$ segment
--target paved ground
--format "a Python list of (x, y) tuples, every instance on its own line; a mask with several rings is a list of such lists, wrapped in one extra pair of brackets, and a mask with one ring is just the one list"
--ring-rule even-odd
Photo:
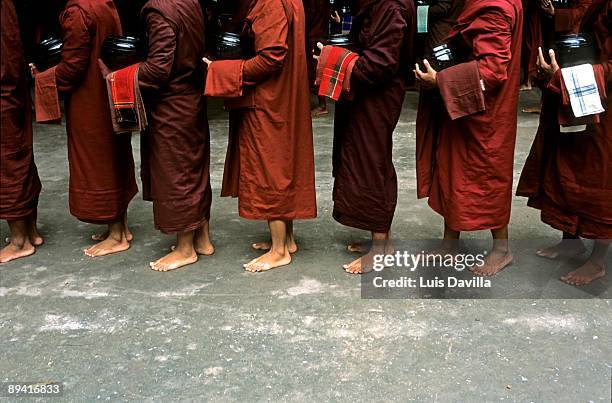
[[(161, 275), (148, 269), (148, 262), (165, 253), (173, 241), (153, 229), (151, 205), (137, 199), (130, 208), (130, 219), (136, 239), (131, 249), (122, 255), (90, 260), (80, 252), (96, 228), (76, 222), (67, 212), (67, 176), (65, 135), (62, 127), (36, 126), (36, 158), (44, 185), (40, 206), (40, 224), (48, 242), (34, 257), (0, 267), (0, 381), (62, 381), (67, 386), (63, 401), (121, 400), (324, 401), (349, 400), (567, 402), (610, 402), (612, 349), (609, 279), (581, 291), (555, 280), (581, 261), (556, 263), (533, 258), (530, 248), (517, 252), (518, 263), (499, 275), (509, 298), (520, 296), (524, 276), (536, 272), (548, 279), (549, 294), (568, 299), (426, 300), (360, 300), (360, 279), (344, 274), (339, 266), (353, 258), (343, 250), (348, 241), (367, 237), (365, 233), (341, 227), (330, 218), (332, 118), (315, 121), (319, 219), (296, 225), (301, 248), (291, 268), (258, 275), (244, 273), (240, 264), (256, 256), (248, 245), (265, 237), (266, 225), (238, 218), (236, 201), (214, 198), (212, 230), (218, 253), (186, 269)], [(401, 239), (429, 239), (439, 237), (443, 221), (415, 196), (414, 149), (415, 96), (410, 93), (396, 136), (395, 160), (400, 182), (399, 202), (393, 233)], [(553, 241), (559, 234), (539, 222), (538, 214), (518, 198), (514, 200), (510, 235), (535, 248)], [(219, 194), (228, 123), (218, 105), (211, 106), (213, 190)], [(537, 116), (521, 114), (516, 159), (517, 180), (537, 126)], [(572, 299), (604, 296), (609, 299)], [(485, 232), (472, 237), (486, 238)]]

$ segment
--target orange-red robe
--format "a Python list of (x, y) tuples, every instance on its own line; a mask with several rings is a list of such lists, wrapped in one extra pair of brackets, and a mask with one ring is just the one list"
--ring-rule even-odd
[(459, 54), (467, 54), (467, 61), (438, 72), (438, 84), (441, 100), (434, 97), (421, 97), (417, 119), (417, 192), (419, 198), (428, 197), (430, 207), (443, 216), (450, 228), (459, 231), (469, 231), (501, 228), (509, 223), (512, 194), (513, 162), (516, 134), (522, 24), (522, 6), (520, 0), (473, 0), (466, 3), (456, 25), (451, 31), (448, 39), (454, 43)]
[(1, 0), (1, 97), (0, 104), (1, 108), (0, 157), (0, 218), (8, 220), (20, 219), (31, 215), (36, 211), (41, 185), (34, 160), (32, 140), (31, 105), (29, 97), (29, 88), (25, 74), (26, 70), (19, 24), (13, 1), (9, 0)]
[(254, 40), (255, 56), (246, 60), (216, 61), (209, 65), (206, 86), (207, 95), (228, 97), (227, 105), (230, 110), (230, 137), (223, 181), (222, 196), (239, 197), (239, 213), (244, 218), (261, 220), (280, 219), (307, 219), (316, 217), (316, 197), (314, 181), (314, 157), (306, 59), (304, 11), (301, 0), (253, 0), (249, 5), (246, 16), (246, 26), (250, 26)]
[(149, 128), (141, 136), (142, 171), (143, 191), (145, 199), (153, 201), (155, 227), (165, 233), (183, 232), (199, 229), (210, 217), (212, 194), (210, 183), (210, 139), (204, 92), (203, 56), (205, 52), (204, 41), (204, 16), (197, 0), (149, 0), (143, 8), (142, 17), (146, 24), (149, 43), (149, 51), (146, 61), (140, 64), (138, 76), (148, 114)]
[(529, 155), (522, 172), (517, 191), (517, 195), (528, 197), (528, 205), (541, 210), (541, 220), (559, 230), (587, 238), (598, 239), (612, 239), (612, 111), (612, 39), (610, 35), (612, 4), (611, 0), (595, 0), (583, 22), (581, 31), (593, 33), (600, 57), (599, 64), (594, 66), (595, 74), (604, 76), (606, 85), (599, 88), (600, 94), (608, 95), (602, 103), (606, 111), (599, 116), (600, 124), (588, 124), (585, 132), (577, 133), (561, 133), (557, 119), (561, 98), (558, 87), (560, 72), (559, 70), (544, 93), (544, 101), (538, 130)]
[[(69, 187), (69, 198), (70, 212), (81, 221), (102, 224), (121, 220), (126, 211), (129, 203), (138, 190), (136, 186), (130, 134), (116, 135), (113, 131), (106, 87), (98, 62), (103, 41), (110, 35), (121, 35), (121, 28), (117, 12), (112, 0), (69, 0), (60, 17), (63, 37), (62, 61), (56, 66), (38, 75), (37, 80), (46, 80), (55, 76), (56, 89), (65, 93), (66, 128), (68, 136), (68, 154), (70, 174)], [(37, 97), (47, 97), (49, 93), (37, 93)], [(45, 99), (39, 99), (36, 103), (45, 103)]]

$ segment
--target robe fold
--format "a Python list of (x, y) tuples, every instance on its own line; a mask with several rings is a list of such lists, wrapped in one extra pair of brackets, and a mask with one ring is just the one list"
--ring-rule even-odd
[(334, 205), (333, 218), (343, 225), (376, 232), (388, 232), (392, 222), (397, 201), (397, 178), (392, 159), (393, 133), (399, 119), (405, 94), (406, 78), (412, 67), (413, 40), (416, 27), (414, 3), (410, 0), (393, 0), (389, 1), (371, 1), (357, 11), (350, 34), (357, 45), (360, 56), (353, 67), (351, 79), (352, 100), (342, 99), (336, 104), (334, 124), (333, 169), (334, 182), (333, 195)]
[(308, 67), (308, 74), (311, 87), (313, 87), (316, 73), (316, 61), (312, 56), (318, 41), (323, 41), (328, 37), (329, 31), (329, 24), (331, 13), (331, 9), (328, 0), (303, 0), (306, 25), (306, 51)]
[[(474, 0), (466, 3), (456, 25), (449, 34), (448, 40), (461, 49), (458, 54), (470, 55), (466, 61), (438, 73), (438, 92), (433, 91), (436, 96), (421, 97), (417, 117), (417, 193), (419, 198), (427, 197), (431, 208), (443, 216), (450, 228), (457, 231), (469, 231), (501, 228), (509, 223), (512, 193), (513, 163), (516, 134), (522, 24), (522, 6), (520, 0)], [(465, 86), (460, 91), (449, 86)], [(480, 79), (474, 79), (474, 66)], [(468, 83), (463, 77), (471, 77)]]
[(597, 239), (612, 239), (612, 113), (610, 109), (612, 105), (612, 41), (610, 34), (612, 4), (611, 0), (595, 0), (587, 12), (580, 31), (593, 34), (599, 54), (599, 65), (594, 66), (600, 94), (607, 97), (601, 102), (606, 112), (599, 115), (599, 123), (587, 125), (586, 131), (577, 133), (560, 133), (559, 120), (559, 109), (562, 105), (562, 97), (559, 89), (560, 71), (552, 79), (543, 95), (543, 104), (539, 127), (529, 155), (522, 171), (516, 195), (528, 197), (528, 205), (541, 211), (541, 220), (556, 229), (586, 238)]
[(239, 197), (239, 215), (247, 219), (264, 220), (280, 219), (287, 220), (316, 218), (316, 197), (314, 181), (314, 158), (312, 128), (310, 112), (306, 56), (304, 11), (301, 0), (253, 0), (246, 12), (246, 26), (250, 26), (255, 42), (255, 56), (247, 60), (215, 61), (208, 67), (206, 93), (211, 96), (227, 96), (226, 104), (230, 112), (230, 133), (221, 195)]
[[(69, 184), (69, 202), (71, 214), (82, 221), (97, 224), (105, 224), (121, 220), (131, 200), (137, 192), (130, 135), (119, 136), (114, 134), (111, 119), (105, 81), (98, 66), (103, 41), (110, 35), (121, 35), (119, 17), (112, 1), (108, 0), (69, 0), (59, 19), (64, 43), (60, 63), (54, 68), (56, 90), (65, 93), (66, 128), (68, 136), (68, 154), (70, 175)], [(51, 104), (45, 99), (38, 99), (36, 103)], [(36, 97), (45, 97), (45, 92), (37, 92)], [(46, 91), (53, 90), (46, 85)], [(50, 73), (42, 73), (43, 77)]]
[(428, 30), (424, 56), (429, 58), (433, 48), (441, 44), (444, 40), (452, 28), (461, 12), (465, 0), (439, 0), (434, 2), (429, 6), (428, 13)]
[(542, 23), (541, 25), (542, 13), (540, 0), (523, 0), (523, 6), (524, 16), (521, 57), (524, 74), (530, 77), (536, 76), (537, 72), (537, 67), (538, 47), (543, 46)]
[(205, 52), (204, 41), (204, 16), (197, 0), (176, 0), (171, 2), (160, 0), (149, 0), (140, 13), (145, 23), (149, 42), (149, 51), (146, 61), (140, 64), (138, 77), (148, 115), (149, 127), (141, 136), (142, 174), (144, 199), (152, 200), (156, 228), (165, 233), (172, 233), (196, 230), (209, 220), (212, 197), (210, 182), (210, 136), (206, 108), (206, 101), (203, 95), (204, 88), (203, 57)]
[(36, 212), (41, 185), (34, 160), (31, 115), (31, 107), (20, 28), (13, 0), (1, 0), (1, 95), (0, 104), (1, 108), (0, 155), (0, 219), (15, 220), (24, 218)]
[(555, 9), (554, 20), (554, 29), (557, 34), (575, 33), (579, 33), (582, 19), (586, 11), (592, 2), (592, 0), (572, 0), (569, 8)]

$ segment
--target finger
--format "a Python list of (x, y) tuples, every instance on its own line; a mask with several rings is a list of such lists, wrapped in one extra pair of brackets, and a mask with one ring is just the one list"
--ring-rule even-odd
[(430, 73), (434, 71), (434, 70), (431, 66), (427, 59), (425, 59), (424, 58), (423, 63), (427, 72)]
[(202, 60), (209, 66), (212, 62), (211, 60), (205, 57)]
[(317, 42), (317, 45), (318, 49), (322, 50), (324, 46), (321, 42)]
[(420, 69), (419, 64), (418, 66), (418, 62), (416, 65), (415, 63), (415, 72), (417, 76), (417, 78), (422, 79), (422, 77), (424, 74)]
[(538, 47), (538, 55), (536, 63), (538, 67), (540, 67), (544, 58), (543, 56), (543, 52), (541, 47)]
[(319, 55), (313, 55), (313, 59), (317, 60), (318, 61), (320, 57)]
[(555, 53), (553, 49), (551, 49), (549, 50), (549, 54), (551, 61), (551, 66), (556, 69), (560, 68), (559, 67), (558, 62), (557, 62)]

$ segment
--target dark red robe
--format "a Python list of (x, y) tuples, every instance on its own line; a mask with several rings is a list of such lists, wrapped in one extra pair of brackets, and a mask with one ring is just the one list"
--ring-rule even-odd
[[(559, 230), (587, 238), (598, 239), (612, 239), (612, 111), (612, 39), (610, 35), (612, 4), (611, 0), (595, 0), (587, 13), (580, 30), (593, 34), (599, 53), (601, 70), (596, 66), (596, 72), (601, 71), (606, 81), (605, 88), (599, 88), (600, 94), (608, 94), (602, 104), (606, 111), (600, 115), (600, 123), (587, 125), (586, 131), (579, 133), (561, 133), (557, 119), (561, 96), (551, 84), (545, 92), (540, 124), (529, 155), (522, 172), (517, 191), (517, 195), (528, 197), (528, 205), (541, 210), (541, 220)], [(558, 76), (552, 79), (558, 82)]]
[(417, 116), (417, 193), (419, 198), (428, 197), (430, 207), (443, 216), (451, 229), (459, 231), (469, 231), (501, 228), (509, 223), (511, 205), (514, 149), (516, 136), (518, 95), (520, 78), (520, 59), (522, 24), (522, 5), (520, 0), (474, 0), (466, 3), (455, 27), (451, 30), (448, 40), (454, 42), (459, 54), (467, 54), (466, 61), (437, 73), (440, 97), (422, 97)]
[(230, 134), (223, 181), (222, 196), (239, 197), (239, 215), (247, 219), (264, 220), (282, 219), (287, 220), (315, 218), (317, 213), (314, 177), (314, 158), (312, 128), (310, 113), (305, 38), (305, 24), (302, 0), (252, 0), (246, 11), (246, 23), (254, 40), (254, 56), (245, 60), (215, 61), (208, 68), (206, 92), (209, 96), (227, 96), (227, 105), (230, 110)]
[[(69, 189), (70, 212), (81, 221), (98, 224), (104, 224), (121, 220), (125, 213), (129, 203), (138, 190), (136, 185), (130, 135), (117, 135), (113, 132), (105, 80), (101, 73), (98, 60), (101, 56), (102, 43), (109, 35), (121, 35), (121, 28), (117, 12), (112, 0), (69, 0), (60, 17), (63, 39), (62, 60), (57, 66), (39, 74), (37, 80), (55, 76), (56, 89), (65, 93), (66, 128), (68, 136), (68, 155), (70, 172)], [(38, 103), (45, 103), (45, 99), (38, 99)], [(36, 94), (41, 97), (47, 94)]]
[(580, 32), (581, 21), (586, 11), (592, 2), (592, 0), (572, 0), (570, 7), (563, 9), (555, 9), (554, 22), (555, 31), (557, 34), (574, 33)]
[(455, 23), (462, 10), (465, 0), (440, 0), (434, 2), (429, 6), (428, 13), (428, 30), (424, 56), (429, 57), (433, 48), (442, 43)]
[(540, 0), (523, 0), (524, 19), (523, 28), (523, 42), (521, 54), (522, 64), (524, 73), (530, 77), (536, 76), (537, 72), (537, 68), (536, 64), (538, 55), (538, 47), (543, 46), (543, 40), (541, 19), (543, 18)]
[(210, 141), (205, 99), (203, 95), (204, 88), (203, 57), (205, 52), (204, 43), (204, 16), (197, 0), (177, 0), (170, 2), (162, 0), (149, 0), (142, 10), (142, 17), (146, 24), (149, 43), (148, 59), (140, 65), (139, 80), (149, 117), (149, 128), (142, 136), (142, 176), (145, 198), (153, 201), (154, 216), (156, 228), (166, 233), (190, 231), (201, 227), (210, 217), (212, 194), (210, 184)]
[(361, 2), (354, 19), (351, 33), (359, 48), (358, 52), (360, 56), (353, 69), (351, 78), (352, 100), (341, 99), (336, 105), (334, 127), (333, 174), (335, 179), (333, 193), (334, 206), (333, 217), (343, 225), (376, 232), (386, 232), (390, 229), (397, 201), (397, 178), (392, 159), (393, 132), (399, 119), (405, 94), (406, 78), (411, 71), (413, 43), (415, 28), (415, 9), (412, 0), (395, 0), (383, 1), (376, 0), (368, 2)]
[(312, 56), (313, 52), (316, 48), (317, 42), (325, 40), (329, 33), (329, 24), (331, 11), (328, 0), (304, 0), (304, 7), (306, 26), (306, 40), (307, 52), (308, 74), (311, 87), (314, 87), (314, 83), (316, 72), (316, 61)]
[(34, 160), (32, 140), (31, 106), (29, 94), (20, 28), (13, 0), (1, 0), (1, 97), (0, 104), (1, 108), (0, 155), (0, 219), (15, 220), (29, 216), (36, 211), (41, 185)]

